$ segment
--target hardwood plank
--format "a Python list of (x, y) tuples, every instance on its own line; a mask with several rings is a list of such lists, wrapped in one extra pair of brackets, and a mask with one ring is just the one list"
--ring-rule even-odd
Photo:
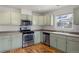
[(46, 45), (39, 43), (41, 44), (38, 44), (24, 48), (20, 48), (11, 50), (8, 52), (6, 53), (56, 53), (58, 50), (54, 48), (52, 48)]

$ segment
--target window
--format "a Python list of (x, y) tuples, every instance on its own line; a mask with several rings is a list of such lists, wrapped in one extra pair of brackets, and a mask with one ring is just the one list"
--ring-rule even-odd
[(66, 14), (64, 15), (60, 15), (55, 17), (55, 21), (56, 19), (55, 24), (58, 29), (59, 28), (72, 28), (73, 18), (73, 14)]

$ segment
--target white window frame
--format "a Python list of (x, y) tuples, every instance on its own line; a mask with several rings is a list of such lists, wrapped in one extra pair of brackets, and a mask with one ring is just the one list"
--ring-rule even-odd
[[(74, 18), (73, 13), (69, 13), (65, 14), (55, 15), (55, 19), (54, 17), (55, 21), (55, 29), (60, 30), (72, 30), (73, 28), (73, 24)], [(56, 17), (59, 16), (63, 15), (67, 15), (68, 14), (72, 14), (72, 28), (61, 28), (57, 26), (57, 22)]]

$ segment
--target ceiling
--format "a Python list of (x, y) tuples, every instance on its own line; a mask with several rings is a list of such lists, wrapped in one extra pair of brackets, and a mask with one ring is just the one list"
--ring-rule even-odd
[(46, 12), (57, 9), (68, 5), (6, 5), (6, 6), (15, 8), (24, 9), (34, 12), (38, 13), (42, 13)]

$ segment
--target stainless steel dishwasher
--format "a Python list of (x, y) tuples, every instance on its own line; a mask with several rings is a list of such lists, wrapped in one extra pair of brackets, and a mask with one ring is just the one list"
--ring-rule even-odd
[(50, 33), (43, 32), (43, 43), (49, 46), (50, 46)]

